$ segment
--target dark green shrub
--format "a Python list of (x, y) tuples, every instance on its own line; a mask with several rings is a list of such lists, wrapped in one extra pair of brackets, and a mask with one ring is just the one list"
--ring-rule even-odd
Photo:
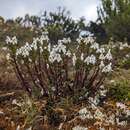
[(122, 68), (129, 69), (130, 67), (130, 59), (124, 59), (126, 60), (122, 60), (120, 63), (120, 67)]
[(127, 80), (122, 80), (117, 82), (116, 82), (113, 84), (111, 86), (108, 91), (108, 93), (109, 97), (115, 100), (122, 101), (130, 100), (130, 88), (129, 84)]

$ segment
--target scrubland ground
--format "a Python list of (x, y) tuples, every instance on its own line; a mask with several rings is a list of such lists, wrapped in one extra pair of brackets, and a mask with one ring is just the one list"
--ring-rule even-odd
[[(0, 130), (32, 130), (30, 129), (37, 130), (57, 130), (61, 128), (63, 128), (60, 130), (88, 130), (84, 128), (86, 127), (87, 129), (89, 125), (89, 130), (111, 130), (124, 130), (129, 130), (130, 128), (130, 117), (126, 126), (119, 125), (118, 127), (113, 125), (108, 125), (100, 127), (100, 120), (99, 118), (99, 122), (94, 120), (82, 120), (84, 119), (78, 117), (77, 114), (79, 110), (83, 108), (87, 105), (86, 101), (81, 102), (78, 104), (73, 104), (69, 99), (65, 99), (61, 102), (58, 104), (52, 109), (48, 108), (52, 105), (49, 106), (46, 98), (39, 97), (39, 99), (31, 98), (29, 97), (25, 91), (23, 91), (16, 77), (12, 67), (9, 65), (5, 57), (4, 53), (3, 53), (0, 58)], [(107, 79), (105, 83), (110, 86), (111, 82), (120, 81), (127, 79), (130, 84), (130, 69), (121, 69), (119, 68)], [(98, 108), (103, 109), (106, 111), (115, 111), (116, 101), (114, 101), (111, 97), (106, 100), (106, 104)], [(130, 105), (130, 101), (123, 102), (129, 106), (130, 106)], [(80, 126), (84, 126), (85, 127), (80, 127)], [(130, 107), (128, 108), (130, 111)], [(48, 112), (44, 112), (47, 111), (48, 109)]]

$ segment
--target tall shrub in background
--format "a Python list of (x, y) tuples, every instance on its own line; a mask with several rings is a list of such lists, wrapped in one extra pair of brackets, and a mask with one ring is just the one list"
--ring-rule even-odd
[(119, 41), (123, 41), (126, 37), (129, 42), (130, 40), (129, 36), (130, 28), (129, 30), (130, 24), (130, 1), (128, 0), (101, 0), (101, 5), (98, 9), (98, 21), (101, 23), (105, 30), (107, 35), (109, 38), (112, 37), (117, 40)]

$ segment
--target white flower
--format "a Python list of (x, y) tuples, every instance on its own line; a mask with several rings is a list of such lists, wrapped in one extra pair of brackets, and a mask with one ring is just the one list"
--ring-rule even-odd
[(82, 37), (76, 39), (76, 41), (80, 44), (82, 39), (80, 38)]
[(85, 54), (81, 53), (81, 58), (80, 56), (82, 62), (84, 59), (84, 55)]
[(61, 54), (56, 53), (55, 50), (53, 50), (50, 52), (49, 61), (52, 63), (55, 61), (59, 62), (63, 60), (62, 59), (60, 55)]
[(75, 53), (74, 53), (72, 58), (73, 66), (75, 66), (77, 58), (76, 57)]
[(118, 43), (119, 45), (119, 49), (122, 50), (125, 48), (129, 47), (128, 43), (124, 43), (120, 42)]
[(106, 96), (107, 90), (100, 90), (100, 96)]
[(63, 60), (62, 59), (60, 53), (61, 52), (66, 53), (66, 46), (64, 46), (64, 45), (60, 43), (60, 44), (53, 46), (52, 50), (50, 51), (49, 60), (49, 61), (53, 63), (55, 61), (59, 62)]
[(105, 49), (104, 48), (100, 48), (98, 49), (97, 49), (96, 53), (104, 53), (105, 51)]
[(84, 41), (87, 43), (94, 43), (95, 41), (95, 39), (94, 38), (89, 36), (90, 37), (84, 38)]
[(61, 41), (58, 41), (57, 50), (57, 52), (63, 52), (64, 55), (66, 52), (66, 46), (64, 45), (63, 44)]
[(44, 90), (42, 88), (40, 93), (41, 93), (42, 96), (44, 94)]
[(38, 47), (37, 48), (37, 44), (36, 39), (34, 39), (31, 45), (32, 48), (36, 51)]
[(127, 121), (119, 121), (119, 118), (116, 118), (116, 121), (118, 125), (122, 126), (126, 126), (127, 125)]
[(120, 46), (119, 49), (122, 50), (125, 48), (122, 46)]
[(99, 57), (100, 60), (104, 60), (105, 58), (104, 54), (102, 52)]
[(69, 38), (62, 38), (64, 39), (60, 41), (62, 42), (66, 44), (66, 43), (70, 43), (71, 41), (71, 39)]
[(40, 47), (40, 53), (44, 52), (43, 51), (43, 49), (40, 45), (39, 49)]
[(82, 127), (78, 125), (74, 127), (73, 126), (72, 130), (88, 130), (88, 128)]
[(126, 105), (122, 103), (118, 102), (117, 101), (116, 106), (121, 109), (126, 109)]
[(12, 42), (10, 37), (8, 35), (6, 38), (6, 43), (8, 44)]
[(84, 38), (83, 37), (79, 37), (79, 39), (78, 37), (76, 41), (77, 41), (79, 45), (82, 41), (83, 42), (87, 45), (89, 44), (93, 44), (95, 41), (96, 40), (92, 37), (88, 37)]
[(127, 55), (124, 56), (127, 58), (129, 58), (130, 56), (128, 53)]
[(96, 62), (96, 57), (93, 55), (87, 57), (86, 58), (84, 61), (86, 63), (88, 64), (86, 65), (92, 64), (93, 66)]
[(99, 103), (100, 100), (99, 100), (98, 96), (94, 96), (96, 97), (89, 97), (88, 99), (91, 104), (92, 109), (95, 109)]
[(110, 51), (110, 48), (108, 52), (105, 57), (105, 58), (109, 60), (112, 60), (112, 55)]
[(47, 41), (48, 43), (49, 39), (47, 34), (49, 33), (47, 32), (42, 32), (42, 34), (39, 40), (41, 43), (42, 45), (43, 43), (43, 41)]
[(16, 45), (17, 44), (17, 40), (16, 36), (15, 36), (11, 38), (8, 36), (6, 38), (6, 43), (9, 44)]
[(32, 59), (29, 58), (28, 60), (30, 61), (28, 62), (32, 62)]
[(126, 42), (127, 43), (123, 43), (122, 46), (125, 47), (129, 47), (128, 43)]
[(102, 85), (101, 84), (100, 89), (104, 89), (104, 85)]
[(15, 98), (12, 102), (12, 104), (17, 104), (17, 100)]
[(102, 72), (107, 73), (112, 71), (112, 63), (110, 63), (102, 69)]
[(79, 110), (79, 117), (83, 120), (87, 118), (88, 119), (92, 119), (93, 117), (90, 111), (89, 112), (86, 108), (82, 108), (84, 109)]
[(128, 116), (130, 116), (130, 110), (126, 110), (127, 117)]
[(22, 106), (22, 104), (17, 102), (17, 100), (15, 99), (11, 101), (13, 102), (12, 103), (13, 105)]
[(20, 130), (20, 125), (18, 125), (16, 129), (16, 130)]
[(71, 52), (68, 50), (66, 54), (66, 56), (70, 57), (71, 56)]
[(15, 35), (13, 38), (12, 36), (12, 43), (13, 45), (17, 44), (17, 39)]
[(6, 44), (9, 44), (16, 45), (18, 41), (17, 40), (16, 36), (15, 36), (11, 38), (8, 36), (6, 38)]
[(110, 83), (115, 83), (115, 80), (110, 80)]
[(9, 52), (6, 56), (6, 59), (9, 60), (10, 60), (10, 56)]
[(21, 55), (25, 58), (28, 56), (29, 56), (29, 54), (32, 49), (31, 45), (28, 44), (30, 43), (26, 43), (25, 45), (20, 48), (16, 50), (16, 56)]
[(48, 46), (48, 50), (50, 53), (51, 49), (51, 44), (49, 42)]
[(103, 61), (102, 62), (101, 60), (99, 67), (101, 70), (105, 65)]
[(55, 60), (58, 62), (62, 61), (62, 59), (60, 55), (61, 54), (56, 54), (55, 56)]
[(96, 43), (94, 43), (89, 47), (95, 49), (99, 49), (99, 44), (95, 42)]

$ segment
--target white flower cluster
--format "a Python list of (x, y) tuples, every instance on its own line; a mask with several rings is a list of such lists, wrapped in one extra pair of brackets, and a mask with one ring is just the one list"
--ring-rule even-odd
[(96, 51), (96, 53), (100, 53), (101, 54), (105, 53), (105, 48), (101, 47), (102, 48), (98, 48)]
[[(110, 48), (105, 56), (103, 52), (105, 51), (100, 51), (100, 54), (99, 59), (101, 60), (100, 63), (99, 68), (102, 69), (102, 72), (107, 73), (112, 71), (112, 63), (111, 62), (109, 63), (105, 66), (104, 61), (105, 60), (111, 61), (113, 58), (110, 50)], [(103, 50), (104, 50), (104, 49), (103, 48)]]
[(90, 103), (92, 108), (95, 109), (95, 108), (99, 103), (100, 100), (99, 99), (97, 95), (94, 97), (89, 97), (88, 99)]
[(29, 56), (29, 53), (32, 49), (30, 45), (28, 44), (30, 43), (26, 43), (25, 45), (18, 49), (17, 48), (16, 55), (16, 56), (21, 55), (24, 57), (24, 58)]
[[(16, 50), (16, 56), (20, 55), (24, 57), (25, 58), (29, 56), (30, 52), (31, 51), (33, 50), (36, 51), (39, 49), (41, 54), (43, 52), (44, 51), (42, 50), (46, 48), (43, 48), (43, 42), (46, 42), (44, 41), (48, 42), (49, 40), (49, 39), (46, 33), (44, 33), (40, 36), (42, 37), (37, 38), (33, 38), (33, 41), (30, 45), (27, 41), (24, 46), (21, 47)], [(48, 45), (49, 47), (49, 44)]]
[(70, 38), (66, 39), (65, 37), (63, 40), (59, 40), (57, 45), (54, 45), (50, 51), (49, 60), (51, 63), (55, 62), (55, 61), (59, 62), (62, 61), (62, 57), (61, 56), (62, 54), (67, 56), (70, 57), (71, 55), (71, 54), (70, 50), (67, 50), (66, 44), (71, 42)]
[[(16, 50), (16, 57), (21, 56), (24, 58), (31, 58), (28, 56), (31, 56), (30, 53), (33, 54), (30, 52), (39, 52), (43, 54), (45, 49), (46, 51), (47, 49), (49, 56), (48, 54), (48, 59), (50, 63), (52, 63), (56, 61), (58, 63), (62, 61), (64, 57), (69, 57), (67, 58), (71, 59), (71, 63), (75, 66), (79, 58), (84, 63), (89, 66), (89, 65), (94, 66), (98, 65), (100, 69), (103, 73), (107, 73), (112, 71), (112, 62), (111, 64), (112, 56), (110, 48), (106, 54), (105, 48), (99, 46), (99, 44), (95, 42), (94, 38), (90, 37), (84, 38), (81, 37), (77, 39), (77, 42), (76, 47), (72, 48), (69, 49), (69, 43), (71, 42), (70, 38), (64, 38), (63, 40), (59, 40), (57, 44), (57, 45), (52, 46), (51, 43), (49, 43), (48, 33), (47, 32), (43, 32), (43, 34), (38, 38), (33, 38), (33, 42), (31, 43), (27, 43)], [(17, 38), (15, 37), (11, 38), (9, 37), (8, 36), (6, 40), (7, 44), (12, 43), (13, 45), (17, 44)], [(80, 58), (78, 52), (77, 54), (79, 48), (82, 44), (82, 43), (86, 46), (83, 48), (87, 48), (90, 50), (87, 52), (81, 52)], [(105, 61), (107, 60), (108, 62)]]
[(107, 73), (112, 71), (112, 63), (110, 63), (102, 69), (102, 73), (103, 72)]
[[(91, 119), (94, 119), (102, 121), (104, 120), (105, 117), (106, 119), (106, 115), (97, 107), (93, 108), (91, 105), (89, 109), (86, 108), (86, 107), (80, 110), (79, 111), (79, 118), (81, 118), (82, 120), (89, 119), (87, 120)], [(91, 111), (90, 109), (91, 107)]]
[(122, 50), (126, 48), (130, 48), (130, 45), (128, 45), (127, 41), (123, 42), (115, 41), (115, 42), (110, 40), (109, 44), (111, 47), (112, 48), (119, 48), (119, 50)]
[(79, 37), (78, 39), (77, 37), (77, 41), (79, 44), (83, 42), (87, 45), (88, 44), (96, 42), (94, 41), (96, 40), (92, 37), (88, 37), (84, 38), (83, 37)]
[(56, 61), (58, 62), (62, 61), (61, 55), (57, 53), (55, 49), (53, 48), (54, 49), (50, 52), (49, 61), (52, 63)]
[(7, 53), (6, 58), (8, 60), (10, 60), (11, 59), (10, 54), (11, 53)]
[[(82, 37), (78, 39), (77, 40), (79, 44), (79, 45), (83, 43), (91, 49), (93, 49), (90, 54), (86, 55), (88, 56), (86, 58), (84, 53), (82, 53), (80, 58), (81, 60), (82, 61), (88, 65), (96, 65), (96, 63), (100, 61), (99, 67), (102, 71), (103, 73), (107, 73), (112, 71), (112, 64), (111, 62), (113, 58), (111, 52), (110, 48), (106, 54), (106, 52), (104, 47), (100, 47), (98, 43), (95, 42), (94, 38), (90, 37), (86, 38), (82, 38)], [(74, 65), (75, 65), (77, 58), (74, 54), (73, 59), (73, 61)], [(76, 48), (79, 49), (79, 46)], [(98, 56), (99, 54), (99, 58)], [(107, 63), (106, 61), (107, 59)]]
[(11, 38), (8, 36), (6, 38), (6, 44), (18, 45), (17, 44), (18, 42), (16, 36), (15, 36)]
[(98, 50), (99, 48), (99, 44), (95, 42), (91, 45), (91, 48)]
[(94, 56), (93, 54), (85, 58), (84, 62), (87, 63), (88, 66), (90, 64), (95, 65), (96, 61), (96, 56)]
[[(98, 121), (93, 125), (98, 125), (99, 123), (101, 127), (103, 124), (106, 125), (117, 125), (122, 126), (120, 125), (124, 126), (127, 125), (127, 120), (123, 121), (119, 121), (121, 120), (119, 119), (121, 115), (121, 112), (124, 116), (125, 114), (127, 118), (128, 117), (130, 116), (130, 111), (126, 105), (122, 103), (118, 102), (116, 104), (116, 113), (114, 113), (110, 111), (108, 112), (110, 113), (105, 112), (102, 108), (95, 105), (95, 107), (93, 107), (93, 103), (90, 104), (78, 111), (79, 115), (79, 118), (83, 120), (89, 120), (94, 119)], [(98, 101), (94, 101), (93, 99), (94, 103)]]
[(110, 49), (109, 50), (107, 54), (106, 53), (105, 59), (112, 60), (112, 55)]
[(84, 109), (79, 110), (78, 114), (79, 112), (79, 116), (82, 120), (87, 119), (92, 119), (93, 117), (90, 111), (89, 112), (86, 108), (82, 108)]
[[(83, 120), (89, 120), (94, 119), (98, 121), (94, 124), (96, 125), (100, 124), (100, 126), (104, 124), (105, 125), (114, 125), (116, 124), (120, 126), (120, 125), (125, 126), (127, 123), (127, 121), (120, 121), (120, 119), (119, 119), (121, 115), (122, 114), (127, 116), (125, 117), (129, 117), (130, 115), (130, 111), (128, 107), (124, 104), (120, 102), (117, 102), (115, 106), (116, 106), (115, 113), (114, 113), (111, 111), (110, 110), (108, 114), (106, 111), (105, 111), (100, 107), (98, 105), (100, 101), (99, 99), (101, 95), (104, 96), (106, 96), (107, 89), (106, 91), (103, 85), (101, 87), (100, 85), (100, 90), (99, 94), (98, 94), (94, 97), (89, 97), (88, 102), (89, 100), (89, 104), (85, 107), (79, 110), (78, 113), (79, 116), (78, 117)], [(106, 104), (107, 106), (107, 103)]]
[(116, 106), (121, 109), (126, 109), (126, 105), (122, 103), (118, 102), (117, 101)]
[(119, 42), (119, 49), (122, 50), (125, 48), (130, 48), (130, 45), (129, 47), (128, 43), (125, 43)]
[(120, 102), (117, 102), (116, 105), (119, 110), (120, 108), (125, 115), (126, 113), (126, 116), (130, 116), (130, 111), (128, 107), (124, 104)]
[(47, 41), (48, 42), (49, 40), (48, 36), (48, 32), (46, 31), (44, 31), (41, 36), (40, 38), (41, 44), (43, 41)]
[(22, 106), (22, 104), (16, 101), (18, 100), (14, 99), (12, 101), (12, 105), (16, 105), (20, 107)]
[(72, 130), (87, 130), (89, 129), (78, 125), (74, 127), (73, 126)]
[(99, 92), (99, 96), (106, 96), (107, 90), (108, 89), (104, 89), (106, 88), (102, 85), (101, 84)]
[(63, 38), (63, 40), (59, 40), (59, 42), (61, 42), (65, 44), (71, 43), (71, 39), (69, 38)]

